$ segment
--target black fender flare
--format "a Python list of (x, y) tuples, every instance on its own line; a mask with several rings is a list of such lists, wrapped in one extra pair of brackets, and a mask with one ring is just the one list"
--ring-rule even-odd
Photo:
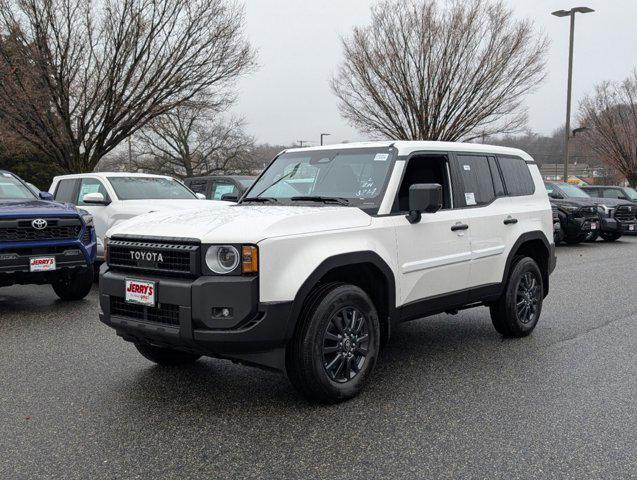
[(548, 278), (555, 268), (556, 264), (555, 246), (547, 238), (544, 232), (538, 230), (523, 233), (516, 241), (511, 249), (507, 258), (501, 284), (503, 291), (506, 286), (512, 264), (517, 252), (522, 244), (534, 240), (540, 240), (545, 246), (548, 259), (547, 271), (545, 281), (545, 295), (548, 294), (549, 287)]
[(388, 326), (391, 332), (391, 324), (395, 320), (396, 300), (396, 282), (394, 274), (392, 270), (386, 262), (376, 252), (370, 251), (358, 251), (340, 254), (329, 257), (322, 261), (312, 273), (308, 277), (297, 292), (293, 302), (291, 313), (291, 320), (288, 324), (287, 338), (291, 338), (293, 334), (304, 303), (309, 294), (323, 276), (335, 268), (352, 265), (369, 263), (378, 268), (385, 278), (388, 286), (387, 299), (389, 321)]

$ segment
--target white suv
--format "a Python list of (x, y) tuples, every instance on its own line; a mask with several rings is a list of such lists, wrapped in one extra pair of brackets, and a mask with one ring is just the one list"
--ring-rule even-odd
[(552, 211), (538, 168), (530, 156), (519, 150), (485, 145), (437, 142), (378, 142), (292, 150), (280, 153), (237, 204), (216, 212), (204, 210), (181, 213), (165, 212), (138, 217), (109, 231), (107, 261), (100, 274), (100, 319), (152, 361), (162, 364), (183, 364), (206, 355), (285, 371), (295, 387), (308, 397), (321, 402), (336, 402), (356, 395), (371, 374), (380, 349), (400, 322), (481, 305), (489, 306), (495, 330), (507, 337), (527, 336), (537, 324), (555, 264)]
[(231, 203), (221, 202), (201, 201), (206, 198), (196, 194), (179, 182), (168, 176), (134, 173), (87, 173), (61, 176), (55, 176), (48, 192), (53, 194), (56, 201), (74, 204), (88, 211), (93, 215), (98, 246), (97, 261), (103, 260), (104, 248), (103, 241), (104, 235), (108, 229), (117, 224), (141, 214), (157, 211), (176, 210), (226, 205)]

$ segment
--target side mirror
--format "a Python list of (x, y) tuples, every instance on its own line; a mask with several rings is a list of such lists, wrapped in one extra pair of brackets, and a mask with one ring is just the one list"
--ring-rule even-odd
[(229, 193), (226, 193), (221, 196), (220, 200), (224, 201), (237, 202), (239, 198), (238, 195)]
[(203, 194), (201, 193), (197, 193), (195, 194), (197, 198), (201, 200), (205, 200), (206, 198), (207, 197)]
[(47, 201), (53, 201), (54, 199), (54, 197), (51, 193), (43, 191), (40, 191), (38, 194), (40, 199)]
[(409, 213), (406, 217), (410, 223), (416, 223), (420, 221), (422, 213), (434, 213), (441, 209), (443, 201), (442, 188), (441, 184), (415, 184), (410, 186), (409, 193)]
[(549, 197), (555, 199), (563, 199), (562, 195), (557, 192), (554, 191), (549, 193)]
[(83, 203), (91, 205), (108, 205), (109, 202), (105, 199), (103, 193), (95, 192), (84, 195), (82, 199)]

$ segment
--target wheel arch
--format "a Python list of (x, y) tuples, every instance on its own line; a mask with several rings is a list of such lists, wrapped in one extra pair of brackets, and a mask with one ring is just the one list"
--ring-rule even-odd
[(292, 337), (297, 326), (299, 317), (305, 301), (312, 290), (320, 284), (333, 281), (340, 281), (358, 286), (368, 294), (377, 308), (381, 325), (381, 344), (385, 344), (390, 337), (396, 309), (396, 282), (393, 271), (385, 261), (376, 253), (372, 251), (361, 251), (340, 254), (326, 258), (307, 278), (297, 292), (293, 301), (291, 317), (293, 320), (289, 325), (288, 339)]
[(550, 243), (543, 231), (531, 231), (523, 234), (519, 237), (511, 249), (506, 262), (502, 281), (503, 289), (506, 284), (511, 269), (516, 256), (523, 255), (534, 259), (538, 265), (542, 274), (544, 286), (544, 297), (549, 293), (549, 277), (555, 267), (555, 248), (554, 243)]

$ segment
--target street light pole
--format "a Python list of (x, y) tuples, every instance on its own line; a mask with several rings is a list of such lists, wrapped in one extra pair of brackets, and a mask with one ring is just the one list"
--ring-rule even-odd
[(320, 136), (320, 145), (323, 146), (324, 142), (323, 144), (323, 139), (325, 136), (329, 136), (332, 134), (328, 133), (321, 133)]
[(568, 69), (566, 117), (564, 141), (564, 174), (563, 181), (568, 181), (569, 142), (571, 133), (570, 130), (571, 103), (572, 87), (572, 76), (573, 54), (575, 19), (575, 13), (589, 13), (595, 11), (588, 7), (576, 7), (568, 11), (562, 10), (552, 12), (552, 15), (559, 17), (563, 17), (570, 16), (570, 22), (569, 50)]

